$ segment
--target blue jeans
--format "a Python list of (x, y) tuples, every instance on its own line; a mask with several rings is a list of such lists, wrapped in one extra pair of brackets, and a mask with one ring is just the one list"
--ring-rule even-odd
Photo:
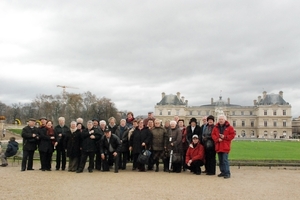
[(230, 171), (228, 157), (228, 153), (226, 153), (220, 152), (219, 154), (218, 152), (219, 166), (220, 170), (223, 175), (230, 175)]

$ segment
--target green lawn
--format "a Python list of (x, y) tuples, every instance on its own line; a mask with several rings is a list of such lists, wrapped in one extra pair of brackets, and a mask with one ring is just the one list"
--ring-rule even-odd
[(234, 141), (232, 142), (231, 151), (228, 158), (231, 160), (300, 160), (300, 142), (292, 141), (278, 141), (274, 142), (268, 141)]
[(21, 135), (22, 131), (22, 129), (8, 129), (8, 130), (17, 134)]

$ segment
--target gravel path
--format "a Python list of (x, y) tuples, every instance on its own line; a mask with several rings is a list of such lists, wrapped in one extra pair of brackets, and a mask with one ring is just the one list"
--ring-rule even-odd
[[(207, 176), (203, 174), (199, 176), (194, 175), (188, 172), (184, 172), (179, 174), (160, 172), (157, 173), (152, 171), (144, 172), (132, 172), (130, 163), (128, 169), (117, 174), (110, 172), (102, 172), (96, 171), (89, 173), (85, 170), (82, 174), (77, 174), (73, 172), (61, 171), (42, 172), (38, 170), (21, 172), (20, 167), (16, 162), (13, 167), (10, 159), (9, 166), (0, 168), (1, 185), (1, 195), (0, 199), (41, 199), (45, 200), (50, 199), (98, 199), (166, 199), (175, 199), (179, 200), (184, 199), (256, 199), (299, 199), (299, 194), (298, 190), (299, 186), (300, 174), (299, 168), (290, 168), (286, 169), (282, 168), (246, 167), (231, 167), (232, 177), (229, 179), (218, 178), (217, 176)], [(39, 169), (39, 163), (35, 161), (34, 165), (35, 169)]]

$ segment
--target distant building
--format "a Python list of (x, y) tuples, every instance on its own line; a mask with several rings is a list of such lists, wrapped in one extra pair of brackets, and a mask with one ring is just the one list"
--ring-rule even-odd
[(300, 138), (300, 117), (296, 118), (295, 117), (292, 121), (292, 128), (293, 138)]
[(218, 114), (225, 114), (228, 120), (235, 129), (237, 137), (268, 138), (285, 138), (292, 137), (292, 128), (291, 105), (283, 99), (283, 92), (281, 91), (277, 94), (268, 94), (264, 91), (262, 97), (258, 95), (258, 99), (253, 101), (253, 106), (243, 106), (231, 104), (229, 97), (226, 101), (222, 100), (222, 96), (219, 97), (218, 101), (214, 101), (212, 97), (210, 104), (198, 106), (188, 106), (188, 102), (184, 97), (180, 97), (180, 93), (178, 91), (177, 95), (166, 95), (163, 91), (161, 101), (155, 105), (155, 117), (163, 121), (172, 119), (176, 115), (185, 120), (186, 126), (190, 118), (195, 117), (200, 123), (203, 116), (213, 115), (217, 119)]

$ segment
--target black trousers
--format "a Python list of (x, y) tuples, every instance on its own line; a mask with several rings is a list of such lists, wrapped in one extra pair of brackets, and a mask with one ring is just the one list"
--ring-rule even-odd
[(128, 158), (128, 152), (127, 151), (125, 152), (120, 152), (119, 155), (119, 163), (118, 166), (119, 164), (119, 169), (126, 169), (126, 166)]
[(102, 161), (100, 151), (97, 151), (95, 154), (95, 169), (100, 170), (101, 170), (101, 159)]
[(61, 167), (61, 168), (63, 171), (66, 167), (66, 154), (65, 150), (57, 149), (56, 150), (56, 169), (60, 169), (60, 165)]
[(205, 155), (205, 168), (207, 173), (210, 174), (216, 174), (216, 153), (214, 149), (209, 149), (211, 150), (206, 150)]
[(50, 170), (51, 168), (51, 164), (53, 152), (40, 152), (41, 162), (41, 169), (44, 170)]
[(88, 170), (93, 170), (94, 168), (94, 162), (95, 152), (84, 152), (82, 151), (80, 163), (78, 170), (82, 171), (83, 170), (84, 170), (87, 159), (88, 157), (89, 159), (89, 163)]
[(144, 171), (145, 169), (145, 165), (138, 162), (137, 161), (139, 154), (140, 153), (136, 153), (134, 154), (133, 155), (133, 167), (134, 169), (138, 168), (139, 170)]
[(198, 173), (202, 174), (201, 173), (201, 166), (205, 165), (203, 164), (205, 163), (201, 160), (196, 160), (192, 162), (190, 166), (189, 167), (186, 163), (185, 166), (186, 168), (191, 170), (191, 172)]
[[(32, 151), (23, 150), (23, 154), (22, 163), (21, 170), (26, 170), (26, 165), (27, 167), (27, 169), (33, 169), (33, 162), (34, 150)], [(27, 163), (28, 161), (28, 165)]]
[(105, 158), (106, 159), (102, 160), (103, 166), (103, 171), (109, 171), (109, 166), (111, 166), (111, 163), (115, 162), (113, 163), (115, 163), (114, 170), (116, 172), (118, 172), (119, 166), (119, 158), (120, 156), (118, 152), (116, 157), (115, 155), (114, 157), (113, 152), (109, 152), (105, 154)]

